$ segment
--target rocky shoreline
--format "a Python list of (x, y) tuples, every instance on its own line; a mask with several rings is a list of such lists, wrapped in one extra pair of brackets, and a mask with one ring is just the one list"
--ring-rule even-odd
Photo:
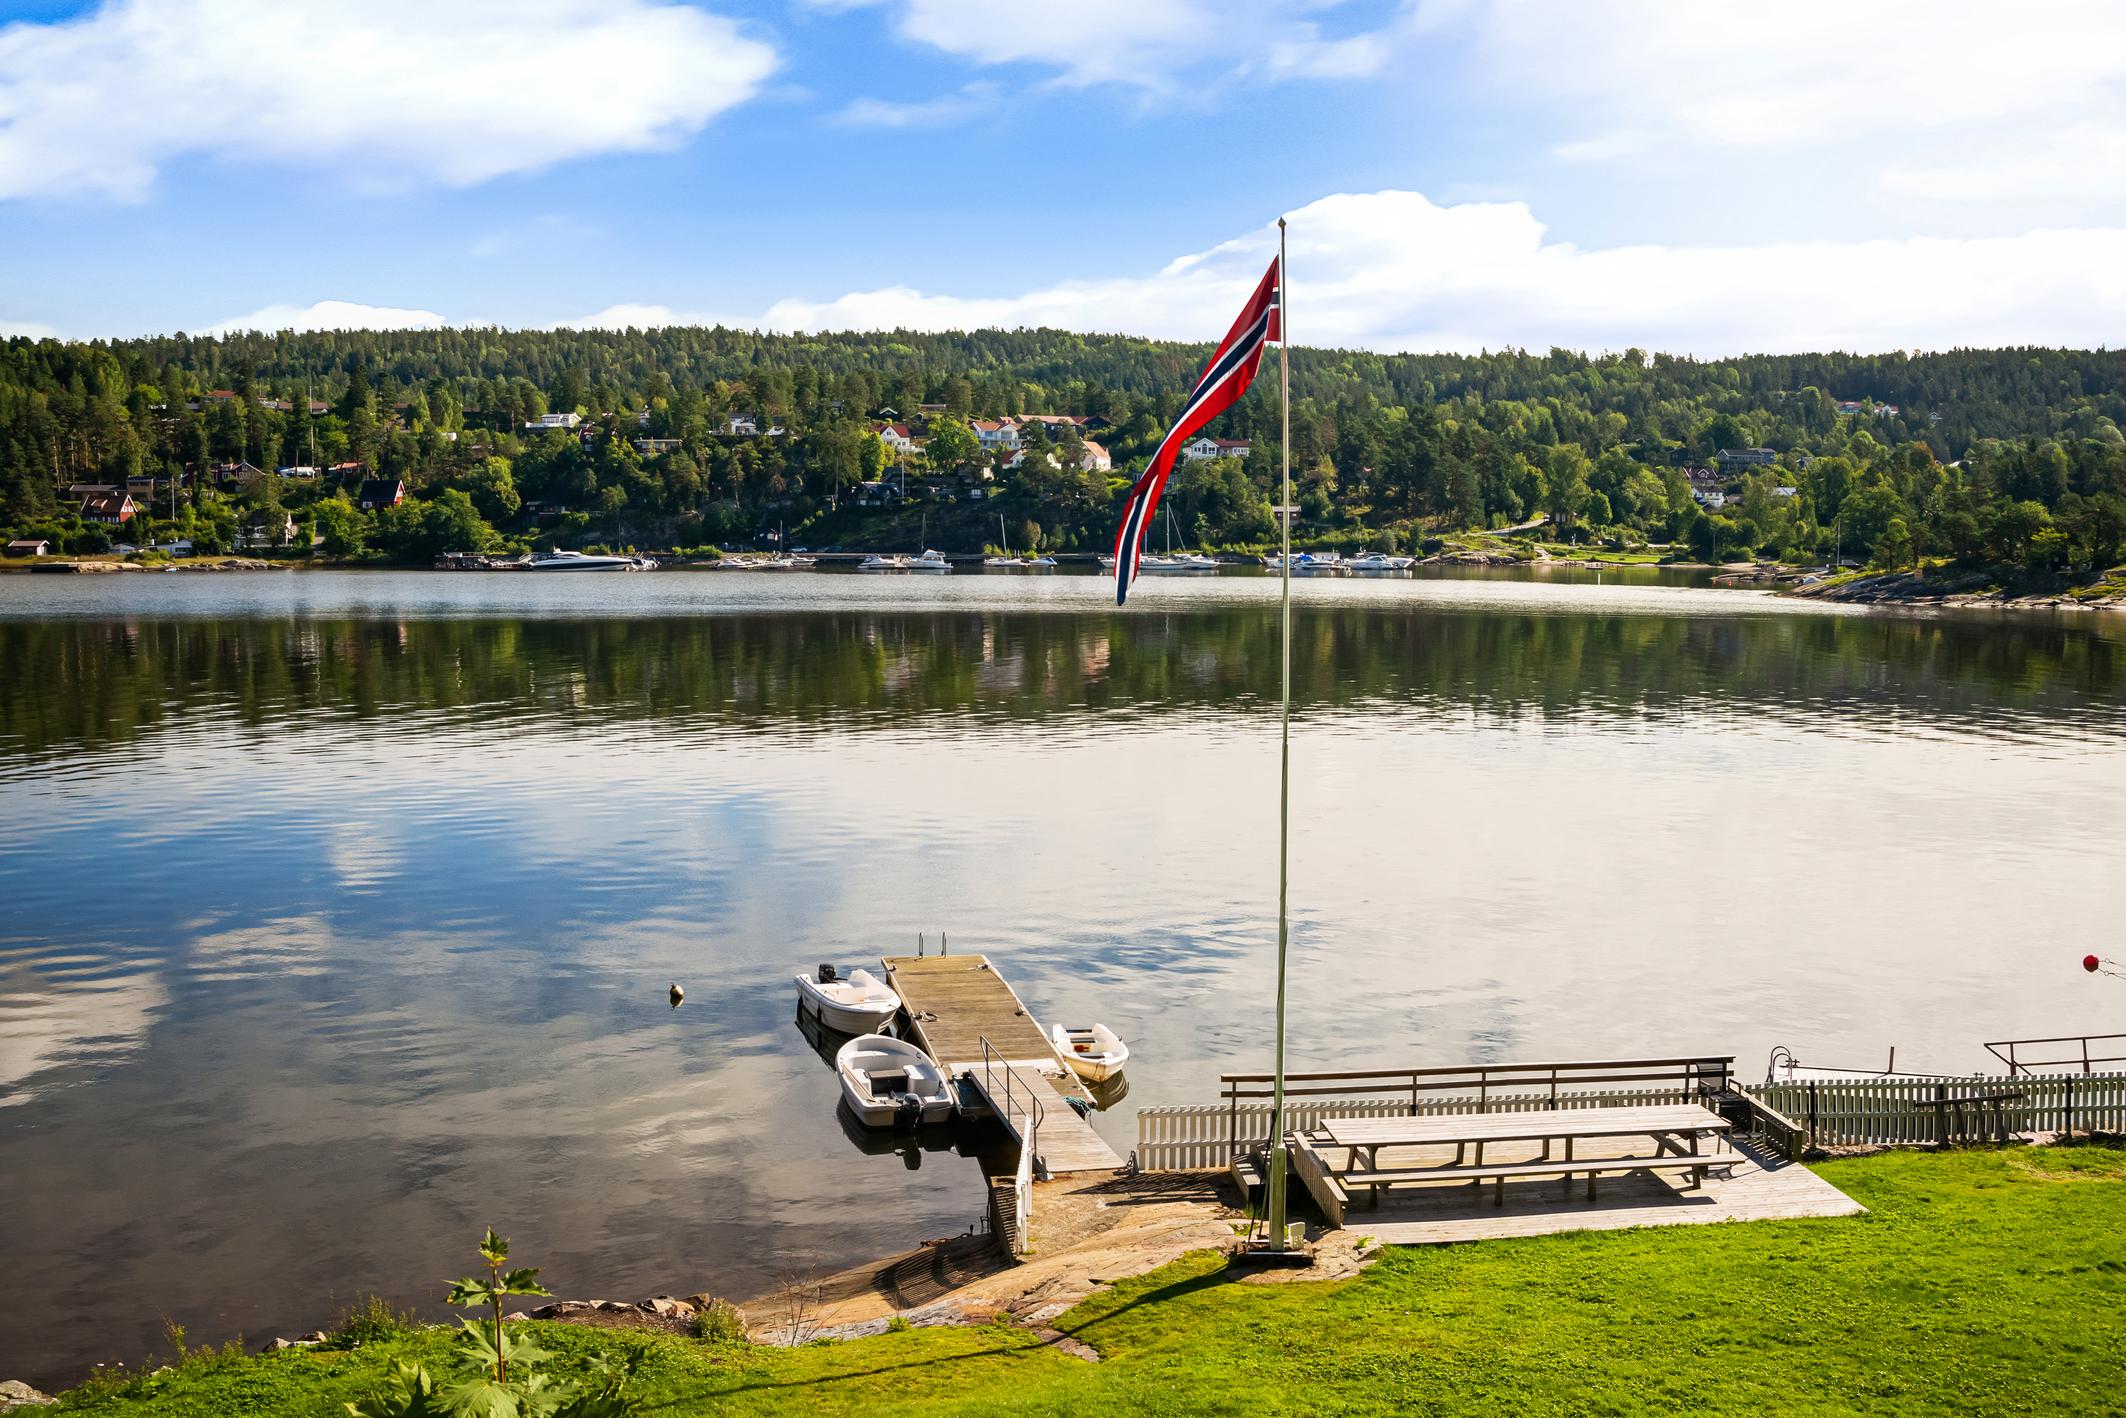
[(2007, 609), (2090, 611), (2126, 609), (2126, 580), (2110, 578), (2080, 587), (2057, 586), (2039, 590), (2018, 590), (2002, 587), (1993, 575), (1982, 571), (1958, 572), (1938, 568), (1929, 574), (1901, 571), (1795, 587), (1785, 594), (1840, 603), (1927, 609)]

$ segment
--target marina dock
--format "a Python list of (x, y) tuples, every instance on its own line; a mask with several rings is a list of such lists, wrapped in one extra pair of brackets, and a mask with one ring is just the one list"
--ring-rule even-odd
[(1072, 1096), (1090, 1103), (1090, 1096), (1024, 1004), (984, 955), (882, 957), (887, 984), (900, 996), (910, 1028), (909, 1037), (956, 1078), (966, 1076), (1005, 1128), (1024, 1143), (1037, 1107), (1039, 1122), (1035, 1152), (1051, 1174), (1118, 1169), (1123, 1161), (1071, 1105)]

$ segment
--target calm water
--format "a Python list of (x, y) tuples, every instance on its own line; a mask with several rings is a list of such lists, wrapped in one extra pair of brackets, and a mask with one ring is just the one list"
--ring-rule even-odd
[[(1130, 1098), (1099, 1124), (1127, 1152), (1137, 1103), (1207, 1100), (1218, 1071), (1265, 1067), (1277, 808), (1274, 581), (1147, 582), (1126, 614), (1093, 577), (269, 575), (0, 579), (0, 1247), (0, 1376), (66, 1378), (94, 1359), (140, 1356), (168, 1314), (202, 1337), (299, 1332), (367, 1289), (432, 1310), (489, 1220), (565, 1295), (765, 1289), (789, 1264), (850, 1262), (977, 1222), (980, 1167), (948, 1150), (862, 1151), (837, 1121), (835, 1080), (792, 1023), (791, 971), (911, 948), (920, 930), (996, 956), (1039, 1016), (1105, 1019), (1134, 1043)], [(1295, 724), (1293, 1057), (1296, 1067), (1732, 1050), (1749, 1073), (1781, 1042), (1812, 1063), (1974, 1068), (1984, 1039), (2120, 1028), (2121, 999), (2074, 960), (2117, 939), (2126, 820), (2126, 628), (2118, 619), (1923, 619), (1842, 613), (1609, 577), (1302, 583)]]

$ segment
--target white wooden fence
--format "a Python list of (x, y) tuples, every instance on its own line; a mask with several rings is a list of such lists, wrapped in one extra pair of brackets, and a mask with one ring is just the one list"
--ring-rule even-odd
[[(1248, 1102), (1139, 1108), (1136, 1162), (1143, 1172), (1226, 1167), (1237, 1153), (1267, 1145), (1271, 1109), (1267, 1102)], [(1536, 1111), (1554, 1106), (1551, 1094), (1540, 1093), (1455, 1096), (1425, 1095), (1414, 1104), (1408, 1096), (1397, 1099), (1289, 1099), (1286, 1108), (1286, 1130), (1306, 1130), (1326, 1119), (1449, 1115), (1470, 1113)], [(1573, 1108), (1657, 1105), (1677, 1102), (1679, 1089), (1671, 1087), (1559, 1093), (1554, 1105)]]
[(1744, 1090), (1787, 1116), (1806, 1131), (1811, 1146), (1832, 1146), (1982, 1140), (2007, 1132), (2126, 1128), (2126, 1073), (1917, 1078), (1806, 1079), (1746, 1085)]

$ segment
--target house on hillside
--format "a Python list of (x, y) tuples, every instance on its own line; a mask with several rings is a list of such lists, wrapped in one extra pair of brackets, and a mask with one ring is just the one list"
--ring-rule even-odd
[(639, 455), (645, 458), (656, 458), (683, 448), (683, 440), (676, 438), (639, 437), (630, 441)]
[(5, 546), (5, 555), (12, 558), (41, 557), (48, 554), (50, 550), (50, 544), (47, 539), (37, 538), (11, 539)]
[(582, 424), (583, 420), (580, 414), (570, 411), (558, 413), (548, 413), (540, 415), (523, 426), (527, 431), (574, 431)]
[(1000, 420), (980, 419), (970, 420), (969, 427), (973, 431), (982, 450), (1014, 449), (1020, 446), (1022, 436), (1017, 421), (1008, 418)]
[(75, 483), (68, 486), (65, 493), (69, 500), (78, 502), (88, 498), (111, 494), (120, 490), (116, 483)]
[(251, 525), (239, 529), (236, 538), (238, 546), (249, 549), (290, 545), (297, 538), (296, 525), (293, 516), (283, 511), (276, 516), (262, 511), (257, 514), (260, 520)]
[(357, 507), (363, 511), (374, 511), (382, 508), (399, 506), (404, 500), (405, 490), (403, 481), (398, 479), (373, 479), (361, 482), (356, 498)]
[(879, 438), (896, 456), (905, 456), (917, 450), (922, 444), (913, 437), (908, 424), (895, 422), (885, 424), (877, 430)]
[(1715, 487), (1700, 487), (1692, 488), (1692, 497), (1697, 503), (1710, 509), (1718, 509), (1724, 507), (1728, 496), (1721, 490)]
[(1245, 459), (1251, 451), (1251, 444), (1245, 440), (1228, 440), (1201, 436), (1182, 447), (1181, 457), (1186, 461), (1195, 462), (1223, 458), (1236, 458)]
[(290, 465), (276, 469), (276, 475), (284, 479), (305, 480), (315, 480), (323, 470), (314, 465)]
[(86, 497), (79, 511), (84, 520), (106, 525), (122, 525), (136, 515), (138, 510), (131, 496), (122, 492), (107, 492)]
[(1085, 470), (1111, 471), (1113, 466), (1111, 455), (1100, 443), (1086, 439), (1083, 443), (1084, 452), (1081, 463)]
[(1717, 459), (1723, 470), (1731, 472), (1738, 468), (1770, 465), (1777, 462), (1777, 451), (1763, 446), (1740, 449), (1719, 449)]

